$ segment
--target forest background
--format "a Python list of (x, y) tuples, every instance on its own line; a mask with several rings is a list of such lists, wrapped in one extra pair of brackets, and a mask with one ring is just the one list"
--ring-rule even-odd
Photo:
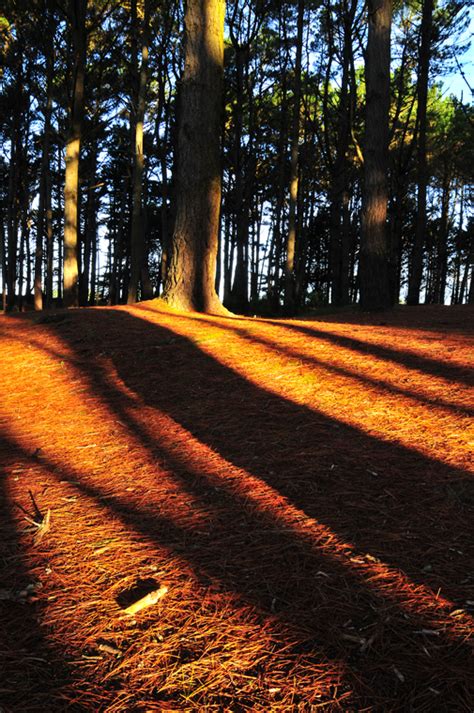
[[(115, 2), (108, 0), (7, 2), (1, 22), (0, 129), (0, 254), (4, 309), (61, 305), (70, 240), (65, 169), (68, 151), (77, 151), (78, 182), (75, 260), (79, 287), (72, 302), (83, 305), (128, 303), (160, 295), (165, 281), (176, 209), (176, 167), (180, 82), (184, 64), (183, 3), (154, 0)], [(360, 0), (283, 2), (238, 0), (228, 4), (226, 16), (224, 92), (220, 122), (221, 132), (222, 191), (216, 285), (225, 306), (239, 313), (292, 313), (327, 304), (344, 305), (358, 302), (364, 177), (366, 95), (364, 65), (367, 55), (368, 8)], [(469, 45), (469, 3), (459, 0), (395, 2), (391, 30), (387, 243), (390, 302), (457, 304), (474, 301), (473, 258), (473, 103), (464, 99), (472, 92), (466, 51)], [(464, 90), (451, 95), (442, 81), (456, 73)]]

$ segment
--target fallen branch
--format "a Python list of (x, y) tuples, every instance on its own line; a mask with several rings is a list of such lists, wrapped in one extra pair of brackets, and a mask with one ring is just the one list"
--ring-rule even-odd
[(160, 588), (150, 592), (146, 595), (130, 605), (124, 609), (126, 614), (133, 615), (145, 608), (155, 604), (161, 599), (165, 596), (168, 591), (168, 587), (163, 585)]

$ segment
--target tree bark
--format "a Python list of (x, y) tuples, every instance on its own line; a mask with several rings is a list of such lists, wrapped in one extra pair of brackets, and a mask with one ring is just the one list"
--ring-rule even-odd
[(416, 227), (415, 238), (412, 252), (407, 301), (409, 305), (419, 305), (423, 268), (423, 249), (425, 241), (426, 225), (426, 208), (428, 175), (426, 138), (427, 132), (427, 104), (432, 27), (433, 7), (433, 0), (424, 0), (423, 5), (421, 29), (421, 40), (419, 52), (419, 62), (417, 92), (417, 115), (418, 137), (417, 160), (417, 181), (418, 185), (417, 204)]
[(69, 9), (71, 24), (74, 61), (72, 96), (69, 129), (66, 143), (64, 199), (64, 257), (63, 280), (63, 301), (65, 307), (77, 307), (79, 303), (78, 286), (79, 214), (79, 164), (84, 103), (84, 89), (86, 50), (86, 18), (87, 0), (70, 0)]
[(366, 114), (364, 168), (365, 185), (364, 189), (360, 265), (359, 271), (360, 279), (361, 305), (363, 309), (383, 309), (389, 307), (391, 303), (388, 274), (390, 250), (386, 223), (388, 192), (387, 180), (388, 164), (388, 144), (389, 132), (388, 127), (390, 96), (390, 40), (392, 5), (391, 0), (369, 0), (368, 6), (369, 22), (369, 31), (365, 65), (366, 79)]
[[(43, 310), (43, 297), (42, 282), (44, 243), (45, 233), (49, 241), (49, 222), (48, 207), (50, 210), (50, 196), (48, 200), (48, 193), (51, 183), (49, 175), (51, 122), (54, 61), (53, 47), (47, 47), (46, 52), (46, 101), (45, 106), (41, 162), (40, 184), (38, 214), (36, 232), (34, 287), (34, 310)], [(48, 35), (52, 40), (52, 33), (49, 26)]]
[(146, 100), (146, 92), (148, 76), (149, 28), (149, 0), (144, 0), (143, 17), (141, 59), (137, 97), (134, 120), (134, 132), (132, 188), (131, 250), (131, 272), (127, 300), (127, 304), (134, 304), (138, 298), (139, 283), (144, 253), (144, 231), (142, 211), (142, 184), (144, 165), (143, 140), (143, 130)]
[(86, 205), (83, 244), (84, 248), (82, 269), (79, 280), (79, 292), (80, 304), (83, 306), (88, 305), (90, 292), (91, 257), (94, 250), (94, 246), (97, 240), (97, 198), (95, 181), (97, 170), (97, 160), (98, 148), (96, 142), (92, 141), (90, 149), (90, 156), (88, 157), (89, 171), (89, 185), (87, 191), (87, 201)]
[[(282, 78), (281, 92), (282, 96), (279, 109), (279, 130), (277, 147), (276, 188), (276, 193), (273, 223), (272, 239), (268, 263), (267, 294), (271, 308), (274, 312), (278, 312), (280, 308), (280, 271), (282, 251), (282, 228), (284, 220), (285, 185), (285, 169), (288, 140), (288, 122), (287, 83), (287, 58), (286, 53), (280, 65), (280, 71)], [(284, 21), (280, 14), (280, 27)]]
[(220, 163), (221, 107), (224, 46), (223, 37), (225, 0), (188, 0), (185, 18), (185, 65), (181, 89), (181, 105), (178, 144), (177, 206), (170, 260), (162, 298), (173, 307), (187, 311), (200, 311), (210, 313), (226, 313), (215, 292), (215, 279), (221, 187), (221, 170)]
[[(13, 109), (13, 117), (10, 141), (11, 145), (8, 184), (7, 215), (7, 257), (6, 266), (7, 288), (7, 309), (11, 310), (15, 307), (16, 296), (17, 263), (18, 241), (19, 207), (20, 166), (22, 149), (21, 125), (23, 98), (23, 76), (21, 60), (18, 64), (17, 80), (15, 88), (15, 101)], [(22, 47), (21, 44), (18, 48), (18, 56), (21, 57)]]
[(349, 260), (350, 238), (349, 233), (350, 227), (349, 204), (350, 199), (349, 186), (349, 167), (348, 154), (350, 138), (352, 93), (354, 88), (351, 78), (351, 64), (353, 60), (353, 51), (352, 42), (354, 17), (357, 6), (356, 2), (352, 0), (350, 7), (347, 1), (343, 6), (343, 39), (341, 85), (337, 115), (337, 137), (336, 154), (331, 173), (330, 246), (331, 302), (340, 306), (349, 303)]
[(296, 44), (295, 77), (293, 104), (293, 120), (291, 140), (289, 208), (288, 231), (286, 249), (285, 278), (285, 311), (289, 314), (295, 313), (296, 289), (296, 277), (295, 262), (297, 231), (297, 221), (296, 217), (298, 202), (299, 174), (299, 145), (300, 123), (301, 83), (302, 53), (305, 0), (298, 0), (297, 33)]
[(450, 202), (451, 182), (450, 167), (445, 164), (442, 183), (441, 212), (437, 243), (436, 287), (435, 300), (437, 304), (445, 304), (448, 270), (448, 241), (450, 225), (449, 214)]
[(0, 309), (5, 313), (7, 308), (7, 285), (6, 262), (5, 237), (4, 222), (4, 217), (2, 213), (0, 213), (0, 267), (2, 282), (2, 290), (1, 305)]
[(244, 160), (244, 154), (242, 138), (243, 132), (244, 77), (244, 68), (249, 58), (249, 49), (247, 44), (241, 45), (234, 38), (234, 46), (236, 66), (236, 99), (233, 110), (235, 135), (234, 139), (235, 177), (234, 197), (233, 206), (235, 213), (236, 235), (236, 248), (235, 271), (230, 303), (231, 308), (241, 313), (247, 312), (248, 306), (248, 284), (249, 268), (248, 253), (249, 231), (249, 207), (247, 197), (246, 182), (248, 178), (245, 171), (248, 160)]

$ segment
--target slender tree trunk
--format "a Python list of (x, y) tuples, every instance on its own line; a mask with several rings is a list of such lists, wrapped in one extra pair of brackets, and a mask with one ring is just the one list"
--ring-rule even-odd
[(30, 240), (31, 236), (31, 222), (28, 216), (26, 221), (25, 242), (26, 263), (25, 292), (25, 300), (28, 306), (33, 303), (33, 289), (34, 287), (32, 277), (32, 271), (33, 263), (32, 265), (31, 242)]
[(295, 257), (296, 253), (297, 227), (297, 221), (296, 217), (298, 200), (299, 164), (300, 105), (301, 101), (301, 75), (305, 0), (298, 0), (297, 34), (296, 43), (295, 74), (293, 105), (293, 121), (291, 139), (290, 177), (290, 190), (288, 232), (286, 250), (285, 277), (285, 311), (289, 314), (295, 313), (296, 267)]
[(7, 281), (6, 260), (5, 239), (5, 235), (3, 215), (1, 215), (0, 226), (0, 266), (2, 281), (2, 304), (1, 308), (5, 314), (7, 307)]
[(404, 199), (406, 192), (406, 188), (401, 182), (401, 176), (395, 177), (395, 186), (391, 214), (390, 239), (390, 268), (389, 273), (390, 293), (392, 304), (398, 304), (400, 295), (400, 272), (403, 220), (403, 214), (405, 208)]
[(443, 177), (441, 208), (441, 215), (438, 239), (437, 264), (437, 279), (436, 302), (443, 305), (445, 301), (448, 269), (448, 242), (451, 181), (450, 170), (446, 165)]
[(461, 182), (460, 189), (460, 200), (459, 219), (456, 240), (455, 272), (451, 301), (452, 305), (459, 303), (459, 295), (461, 275), (462, 251), (463, 221), (464, 223), (464, 186)]
[[(166, 158), (163, 151), (161, 162), (161, 183), (162, 187), (161, 204), (161, 251), (162, 249), (160, 272), (160, 278), (161, 284), (164, 284), (166, 277), (168, 261), (169, 247), (169, 231), (168, 208), (168, 176)], [(166, 137), (165, 139), (165, 146), (166, 144)]]
[(92, 257), (93, 247), (97, 239), (97, 197), (96, 193), (95, 180), (97, 169), (97, 147), (95, 142), (93, 142), (91, 148), (89, 172), (90, 179), (89, 180), (90, 184), (87, 193), (87, 199), (84, 232), (84, 248), (83, 263), (79, 281), (80, 305), (87, 305), (89, 300), (90, 289), (91, 255)]
[(388, 274), (389, 258), (389, 243), (386, 223), (388, 192), (387, 180), (388, 166), (388, 143), (389, 133), (388, 126), (390, 95), (390, 39), (392, 4), (391, 0), (368, 0), (369, 30), (366, 59), (366, 114), (364, 168), (365, 185), (364, 190), (360, 266), (360, 279), (361, 305), (363, 309), (386, 309), (391, 303)]
[(96, 303), (96, 293), (97, 271), (97, 261), (98, 257), (97, 244), (97, 224), (96, 213), (94, 216), (94, 223), (93, 228), (91, 231), (91, 257), (90, 280), (90, 304), (93, 305)]
[(74, 58), (72, 97), (68, 135), (66, 143), (64, 198), (64, 240), (63, 299), (65, 307), (77, 307), (79, 303), (78, 286), (79, 260), (79, 169), (84, 101), (84, 89), (86, 50), (86, 18), (87, 0), (70, 0), (69, 11), (72, 23), (71, 27)]
[(131, 232), (131, 272), (127, 300), (127, 304), (133, 304), (137, 301), (140, 276), (144, 257), (144, 231), (142, 211), (142, 185), (144, 165), (143, 140), (143, 130), (146, 100), (146, 92), (148, 77), (149, 27), (149, 0), (144, 0), (142, 33), (141, 64), (139, 74), (139, 81), (134, 121), (134, 155), (132, 181), (132, 209)]
[[(142, 214), (143, 246), (142, 257), (142, 261), (140, 273), (141, 291), (141, 298), (144, 300), (151, 300), (154, 296), (154, 290), (151, 278), (149, 264), (148, 224), (147, 211), (146, 207), (143, 207)], [(147, 191), (147, 181), (145, 181), (144, 188), (143, 199), (145, 206), (148, 204)]]
[(221, 187), (220, 145), (221, 109), (224, 44), (223, 39), (225, 0), (187, 0), (185, 20), (185, 68), (182, 80), (177, 179), (178, 185), (177, 208), (170, 260), (163, 297), (171, 306), (188, 311), (196, 310), (211, 313), (225, 313), (215, 290), (215, 278)]
[[(9, 170), (7, 210), (7, 245), (8, 251), (6, 272), (7, 278), (7, 309), (14, 309), (16, 298), (15, 292), (17, 273), (18, 231), (19, 195), (21, 144), (21, 112), (23, 93), (23, 75), (20, 59), (18, 75), (11, 133), (11, 150)], [(21, 53), (21, 47), (17, 50)]]
[(45, 232), (49, 239), (48, 220), (48, 191), (50, 184), (49, 176), (51, 119), (52, 109), (52, 99), (54, 60), (53, 48), (49, 47), (47, 52), (46, 67), (46, 99), (44, 119), (41, 165), (38, 214), (36, 232), (35, 266), (34, 283), (34, 310), (43, 310), (42, 274), (43, 270), (43, 257)]
[(418, 186), (415, 236), (411, 259), (411, 268), (409, 274), (409, 284), (407, 302), (410, 306), (419, 304), (423, 270), (423, 250), (425, 241), (426, 225), (426, 199), (428, 179), (427, 150), (427, 104), (432, 27), (433, 7), (433, 0), (423, 0), (423, 5), (421, 29), (421, 40), (419, 52), (419, 68), (417, 90), (417, 115), (418, 137), (417, 160), (417, 180)]
[(46, 264), (45, 287), (45, 297), (44, 304), (47, 308), (51, 307), (53, 296), (53, 279), (54, 257), (53, 215), (52, 210), (52, 195), (51, 197), (52, 185), (50, 171), (48, 170), (46, 175), (45, 188), (45, 216), (46, 238)]
[(287, 100), (286, 61), (282, 68), (282, 98), (280, 108), (280, 123), (277, 156), (277, 184), (274, 214), (274, 222), (272, 234), (272, 249), (269, 257), (268, 272), (268, 297), (273, 311), (278, 312), (280, 308), (280, 272), (282, 253), (282, 241), (284, 217), (285, 187), (285, 169), (288, 140), (288, 107)]
[(18, 267), (18, 308), (20, 312), (23, 311), (23, 292), (24, 272), (25, 254), (25, 250), (26, 232), (25, 227), (23, 220), (22, 221), (20, 236), (19, 254)]
[(232, 280), (233, 258), (232, 233), (232, 217), (229, 211), (225, 217), (224, 244), (224, 304), (229, 304), (231, 297)]
[(348, 153), (350, 138), (352, 91), (353, 87), (351, 80), (351, 64), (353, 60), (352, 37), (352, 26), (357, 5), (353, 0), (349, 9), (348, 2), (344, 2), (344, 38), (342, 62), (341, 87), (339, 97), (337, 124), (337, 138), (336, 155), (332, 169), (331, 192), (331, 216), (330, 257), (331, 279), (331, 300), (333, 304), (347, 304), (349, 300), (349, 234), (350, 220), (348, 207), (349, 203), (349, 172)]
[(236, 62), (236, 99), (233, 110), (235, 131), (234, 149), (235, 161), (235, 184), (234, 193), (235, 197), (234, 204), (236, 231), (236, 252), (234, 280), (232, 285), (231, 308), (240, 313), (246, 312), (248, 308), (248, 252), (249, 231), (248, 204), (246, 198), (246, 181), (249, 177), (245, 175), (244, 158), (244, 152), (242, 143), (243, 125), (244, 79), (244, 65), (248, 58), (248, 46), (239, 46), (236, 42), (234, 46)]
[[(117, 221), (113, 221), (110, 233), (108, 252), (108, 273), (109, 277), (108, 296), (108, 305), (114, 305), (116, 300), (117, 288), (117, 232)], [(112, 194), (109, 200), (109, 208), (110, 214), (115, 216), (117, 211), (117, 193), (118, 189), (115, 185), (112, 190)]]
[[(57, 263), (58, 267), (57, 276), (57, 299), (60, 305), (62, 304), (63, 294), (62, 290), (63, 282), (63, 266), (64, 262), (63, 258), (64, 254), (64, 241), (61, 237), (63, 227), (64, 205), (61, 210), (63, 195), (61, 181), (57, 179), (56, 192), (57, 220), (58, 250), (57, 248), (58, 256)], [(57, 176), (61, 176), (62, 156), (62, 151), (60, 146), (58, 144), (57, 159)]]
[[(473, 303), (473, 293), (474, 289), (473, 285), (474, 281), (474, 242), (471, 242), (470, 250), (466, 257), (462, 280), (460, 285), (458, 303), (463, 304), (466, 297), (467, 297), (466, 301), (469, 305)], [(467, 295), (466, 295), (469, 276), (471, 277), (469, 291)]]

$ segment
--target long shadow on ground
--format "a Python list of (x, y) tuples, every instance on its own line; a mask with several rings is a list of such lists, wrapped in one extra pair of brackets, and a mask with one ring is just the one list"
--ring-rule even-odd
[[(468, 596), (465, 579), (470, 545), (468, 504), (449, 498), (449, 489), (465, 481), (465, 473), (402, 447), (380, 442), (357, 430), (259, 388), (199, 350), (189, 339), (123, 311), (110, 310), (70, 316), (55, 327), (60, 338), (76, 352), (76, 366), (87, 375), (90, 387), (154, 457), (172, 471), (181, 484), (210, 514), (208, 530), (190, 533), (178, 523), (133, 506), (121, 495), (108, 505), (128, 526), (185, 556), (203, 580), (216, 581), (258, 605), (265, 612), (305, 631), (301, 650), (314, 653), (316, 663), (322, 656), (346, 662), (349, 684), (357, 693), (359, 707), (383, 700), (386, 710), (448, 711), (465, 709), (470, 678), (469, 646), (450, 632), (425, 633), (431, 629), (433, 610), (410, 607), (409, 596), (384, 585), (350, 560), (366, 554), (404, 572), (411, 580), (439, 589), (461, 606)], [(183, 442), (183, 456), (166, 446), (166, 434), (151, 435), (132, 414), (128, 397), (117, 391), (95, 357), (97, 348), (111, 361), (123, 381), (145, 406), (165, 413), (233, 465), (253, 475), (307, 515), (332, 530), (339, 539), (349, 544), (346, 561), (333, 555), (329, 542), (298, 535), (290, 526), (286, 532), (277, 511), (260, 511), (250, 495), (242, 497), (202, 469), (190, 467)], [(75, 481), (89, 497), (102, 498), (101, 483), (91, 481), (66, 463), (60, 476)], [(348, 617), (354, 630), (372, 643), (365, 650), (344, 635)], [(96, 336), (90, 348), (81, 331), (84, 319)]]
[(41, 622), (41, 603), (35, 601), (38, 583), (30, 573), (12, 512), (14, 505), (8, 492), (8, 478), (13, 478), (16, 465), (24, 466), (23, 454), (14, 447), (11, 441), (0, 436), (0, 561), (1, 565), (0, 598), (0, 618), (2, 625), (0, 640), (0, 708), (5, 711), (50, 710), (56, 704), (56, 710), (60, 708), (60, 690), (70, 679), (69, 671), (61, 652), (47, 641)]
[[(328, 360), (319, 359), (313, 355), (309, 356), (303, 353), (298, 349), (261, 334), (255, 334), (254, 330), (248, 329), (248, 320), (231, 318), (226, 323), (218, 329), (236, 334), (250, 343), (256, 345), (262, 345), (278, 355), (284, 354), (290, 358), (311, 366), (322, 367), (325, 371), (354, 380), (367, 387), (375, 387), (383, 390), (386, 394), (407, 397), (417, 402), (438, 408), (443, 407), (458, 413), (462, 413), (470, 417), (474, 416), (474, 409), (459, 405), (439, 397), (431, 398), (405, 387), (396, 386), (392, 383), (372, 377), (358, 371), (349, 369), (333, 364)], [(272, 322), (266, 319), (265, 324), (272, 324), (280, 329), (299, 331), (319, 341), (319, 332), (312, 329), (282, 322)], [(443, 376), (446, 364), (440, 361), (431, 360), (432, 365), (436, 364), (437, 376)], [(402, 365), (410, 368), (411, 362), (408, 354), (406, 363), (401, 362), (405, 354), (399, 350), (398, 357)], [(471, 379), (471, 370), (466, 368), (461, 370), (464, 379)], [(363, 352), (369, 356), (375, 356), (370, 350), (371, 345), (367, 343), (367, 348)], [(196, 318), (180, 317), (192, 323)], [(323, 332), (323, 340), (328, 342), (327, 334)], [(153, 312), (149, 308), (141, 307), (145, 311)], [(201, 322), (206, 319), (200, 316), (199, 321)], [(208, 319), (208, 323), (212, 324), (212, 320)], [(256, 322), (252, 319), (251, 324)], [(364, 343), (358, 340), (359, 344)], [(456, 367), (459, 371), (461, 367)]]
[(393, 363), (416, 370), (427, 375), (441, 376), (445, 379), (470, 386), (474, 385), (474, 375), (471, 369), (466, 368), (395, 348), (369, 343), (357, 338), (332, 333), (314, 326), (309, 326), (298, 324), (285, 324), (267, 319), (266, 322), (310, 337), (314, 337), (327, 342), (353, 351), (382, 359), (389, 365)]

